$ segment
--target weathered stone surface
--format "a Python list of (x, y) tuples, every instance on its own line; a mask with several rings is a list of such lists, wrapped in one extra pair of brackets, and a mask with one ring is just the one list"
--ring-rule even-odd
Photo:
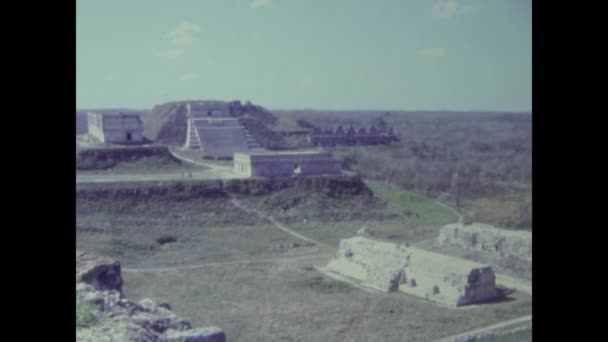
[(234, 163), (235, 173), (241, 175), (251, 177), (282, 177), (312, 175), (331, 174), (339, 174), (342, 172), (340, 162), (332, 157), (332, 153), (317, 151), (284, 151), (280, 152), (258, 152), (234, 153)]
[[(112, 259), (104, 258), (77, 251), (77, 273), (76, 294), (79, 302), (95, 307), (94, 323), (89, 326), (77, 329), (77, 341), (105, 341), (176, 342), (225, 341), (225, 336), (222, 330), (216, 327), (208, 328), (193, 329), (189, 320), (176, 315), (171, 311), (169, 303), (162, 299), (150, 299), (146, 298), (136, 302), (124, 298), (116, 284), (123, 285), (120, 276), (120, 268), (115, 269), (115, 265), (120, 263)], [(113, 277), (111, 281), (107, 282), (108, 269), (112, 271), (111, 275), (120, 278), (120, 283)]]
[(475, 223), (469, 225), (457, 224), (449, 224), (442, 227), (436, 241), (437, 245), (454, 245), (462, 248), (487, 252), (506, 257), (511, 256), (519, 258), (523, 260), (531, 261), (532, 257), (532, 240), (531, 233), (527, 231), (517, 231), (497, 228), (487, 224)]
[(450, 306), (458, 306), (485, 301), (499, 297), (501, 293), (496, 288), (494, 272), (490, 266), (427, 251), (386, 242), (377, 241), (360, 236), (342, 240), (336, 258), (329, 262), (325, 270), (353, 279), (362, 285), (388, 292), (400, 291), (421, 297)]
[(138, 114), (116, 113), (111, 114), (107, 113), (88, 113), (87, 123), (88, 125), (88, 133), (103, 143), (110, 144), (135, 144), (144, 142), (143, 133), (143, 124)]
[(91, 255), (85, 252), (77, 251), (76, 254), (76, 269), (77, 281), (82, 281), (90, 285), (97, 290), (115, 290), (122, 293), (122, 288), (123, 282), (121, 274), (121, 265), (117, 260)]

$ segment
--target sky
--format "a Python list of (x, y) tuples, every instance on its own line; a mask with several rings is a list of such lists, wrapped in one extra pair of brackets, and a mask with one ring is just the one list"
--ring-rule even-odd
[(532, 55), (531, 0), (156, 0), (77, 0), (76, 56), (77, 108), (148, 108), (170, 101), (205, 99), (250, 101), (271, 109), (481, 110), (531, 112), (532, 94)]

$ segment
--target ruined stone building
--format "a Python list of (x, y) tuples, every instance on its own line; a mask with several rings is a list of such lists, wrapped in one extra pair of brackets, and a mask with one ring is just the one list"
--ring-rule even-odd
[(138, 144), (144, 142), (143, 133), (143, 124), (138, 114), (112, 113), (97, 113), (89, 112), (87, 115), (87, 124), (88, 134), (103, 143), (108, 144)]
[(236, 174), (250, 177), (280, 177), (299, 176), (329, 174), (341, 174), (341, 166), (339, 161), (333, 158), (331, 153), (315, 151), (288, 151), (274, 152), (270, 152), (257, 152), (235, 153), (234, 158), (234, 166)]
[(496, 254), (503, 257), (514, 257), (528, 261), (532, 261), (532, 236), (530, 231), (519, 231), (497, 228), (488, 224), (476, 223), (465, 225), (458, 223), (445, 225), (441, 227), (439, 236), (437, 237), (436, 244), (440, 246), (449, 245), (456, 246), (465, 249), (474, 250)]
[(354, 280), (362, 286), (388, 292), (398, 291), (424, 298), (447, 306), (458, 306), (482, 302), (493, 299), (500, 296), (500, 291), (496, 288), (495, 275), (490, 266), (402, 245), (374, 240), (366, 237), (358, 236), (352, 238), (340, 240), (338, 255), (333, 259), (321, 270)]
[(237, 117), (238, 111), (240, 107), (240, 102), (205, 101), (197, 104), (186, 104), (187, 127), (186, 148), (203, 150), (205, 157), (220, 159), (232, 159), (235, 152), (245, 152), (259, 147), (256, 141)]
[(308, 136), (308, 141), (318, 146), (336, 146), (343, 145), (347, 146), (362, 145), (386, 144), (398, 141), (398, 139), (395, 135), (392, 127), (385, 129), (379, 129), (373, 126), (368, 130), (364, 128), (355, 129), (352, 125), (345, 130), (342, 126), (338, 126), (335, 130), (331, 129), (327, 129), (323, 130), (319, 128), (313, 129)]

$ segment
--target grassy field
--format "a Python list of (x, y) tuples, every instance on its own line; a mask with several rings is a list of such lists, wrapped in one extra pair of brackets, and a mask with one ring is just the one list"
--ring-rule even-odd
[(371, 294), (338, 282), (324, 279), (318, 272), (309, 270), (312, 264), (323, 261), (314, 259), (293, 261), (281, 260), (265, 263), (216, 266), (186, 271), (156, 273), (125, 273), (125, 294), (131, 298), (159, 296), (170, 301), (176, 313), (192, 319), (194, 325), (218, 325), (224, 329), (229, 341), (349, 341), (355, 339), (359, 341), (428, 341), (445, 336), (482, 327), (529, 313), (531, 305), (530, 297), (522, 294), (517, 295), (516, 300), (465, 309), (447, 309), (418, 298), (399, 294)]
[(531, 198), (532, 188), (531, 184), (526, 183), (509, 182), (497, 182), (487, 186), (492, 188), (492, 190), (480, 195), (470, 195), (464, 198), (462, 202), (462, 211), (475, 221), (482, 222), (488, 222), (500, 227), (512, 227), (524, 230), (532, 230), (532, 224)]
[(366, 181), (366, 183), (378, 197), (386, 201), (393, 206), (403, 210), (406, 215), (412, 218), (414, 224), (422, 224), (443, 225), (449, 223), (456, 222), (458, 218), (453, 212), (446, 208), (438, 205), (435, 201), (413, 192), (401, 189), (397, 186), (373, 181)]
[[(427, 341), (496, 323), (531, 313), (531, 297), (515, 292), (513, 300), (461, 309), (447, 309), (421, 299), (401, 294), (374, 294), (362, 291), (342, 282), (326, 278), (311, 267), (326, 265), (335, 252), (336, 247), (319, 249), (305, 244), (266, 221), (240, 211), (223, 196), (193, 197), (175, 189), (164, 195), (139, 195), (136, 200), (120, 193), (104, 192), (80, 197), (77, 207), (77, 248), (118, 258), (122, 262), (125, 296), (135, 301), (149, 296), (168, 299), (177, 315), (190, 318), (194, 326), (216, 325), (223, 328), (229, 341), (389, 341)], [(375, 207), (371, 211), (387, 212), (387, 220), (349, 202), (360, 197), (333, 197), (329, 194), (309, 196), (299, 188), (267, 191), (261, 188), (262, 195), (241, 195), (244, 203), (264, 210), (276, 207), (277, 219), (303, 235), (337, 246), (339, 239), (353, 236), (365, 224), (383, 239), (416, 242), (436, 238), (439, 227), (456, 220), (456, 216), (449, 210), (419, 195), (376, 182), (367, 182), (376, 195), (389, 204), (389, 208)], [(185, 270), (138, 271), (133, 269), (168, 268), (194, 265), (198, 267)], [(359, 216), (346, 213), (346, 208), (358, 208)], [(331, 220), (334, 210), (342, 216), (343, 220)], [(214, 193), (211, 184), (206, 194)]]
[(354, 236), (358, 230), (365, 226), (374, 232), (376, 238), (388, 240), (415, 242), (436, 238), (440, 227), (446, 224), (456, 222), (458, 217), (448, 209), (440, 206), (432, 200), (411, 192), (397, 188), (393, 186), (371, 181), (365, 182), (377, 197), (389, 204), (390, 208), (401, 215), (392, 219), (363, 219), (328, 222), (310, 221), (293, 223), (293, 225), (300, 233), (326, 243), (337, 246), (339, 240)]

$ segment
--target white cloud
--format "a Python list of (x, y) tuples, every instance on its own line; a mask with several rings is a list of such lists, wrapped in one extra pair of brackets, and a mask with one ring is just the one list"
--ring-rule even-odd
[(168, 36), (170, 37), (173, 44), (179, 46), (188, 46), (192, 45), (195, 33), (200, 32), (200, 27), (188, 21), (182, 21), (178, 26), (176, 30), (170, 32)]
[(271, 0), (254, 0), (250, 3), (250, 7), (253, 9), (255, 9), (268, 6), (271, 4)]
[(181, 82), (182, 81), (188, 82), (186, 81), (191, 81), (197, 78), (197, 75), (193, 73), (189, 73), (182, 75), (180, 78)]
[(201, 28), (197, 25), (183, 19), (179, 24), (176, 29), (170, 32), (167, 36), (170, 39), (172, 47), (168, 47), (162, 50), (158, 54), (160, 57), (172, 59), (183, 56), (193, 43), (196, 34), (201, 31)]
[(478, 6), (468, 5), (462, 5), (456, 0), (441, 0), (435, 4), (432, 9), (432, 17), (435, 19), (446, 19), (458, 15), (474, 11), (478, 9)]
[(424, 48), (418, 50), (418, 54), (424, 57), (441, 57), (445, 56), (446, 52), (446, 48)]

